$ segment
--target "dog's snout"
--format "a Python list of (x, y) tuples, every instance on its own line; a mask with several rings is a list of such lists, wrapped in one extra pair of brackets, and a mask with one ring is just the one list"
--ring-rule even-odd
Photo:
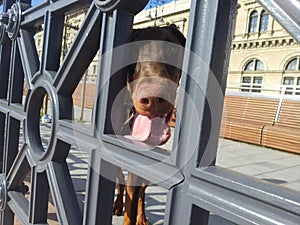
[(155, 77), (151, 77), (151, 80), (148, 76), (147, 78), (142, 79), (135, 83), (134, 91), (132, 96), (132, 98), (136, 112), (140, 114), (149, 116), (164, 115), (171, 111), (172, 111), (173, 105), (175, 100), (177, 84), (165, 78)]

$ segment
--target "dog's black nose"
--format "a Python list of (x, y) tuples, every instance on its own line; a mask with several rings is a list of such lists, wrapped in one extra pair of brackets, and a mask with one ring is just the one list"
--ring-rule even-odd
[(139, 100), (140, 104), (144, 106), (146, 108), (156, 108), (160, 106), (161, 105), (165, 104), (168, 101), (163, 98), (159, 97), (145, 97), (147, 98), (142, 98)]

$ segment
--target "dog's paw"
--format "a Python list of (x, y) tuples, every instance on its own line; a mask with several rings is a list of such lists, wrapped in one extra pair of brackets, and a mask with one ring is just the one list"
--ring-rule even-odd
[(138, 216), (137, 218), (136, 225), (149, 225), (149, 224), (147, 220), (145, 215), (141, 215), (143, 216)]
[(123, 202), (122, 200), (117, 198), (114, 204), (113, 209), (113, 215), (121, 216), (123, 212)]
[(113, 209), (113, 215), (120, 216), (122, 215), (123, 211), (123, 207), (121, 206), (114, 206)]

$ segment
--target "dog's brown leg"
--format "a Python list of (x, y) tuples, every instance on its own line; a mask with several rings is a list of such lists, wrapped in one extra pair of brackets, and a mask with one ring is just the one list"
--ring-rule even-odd
[(144, 181), (141, 188), (140, 188), (138, 200), (138, 208), (137, 217), (137, 221), (136, 225), (148, 225), (148, 224), (145, 213), (145, 192), (147, 185)]
[(141, 179), (139, 177), (131, 173), (128, 173), (128, 176), (126, 186), (126, 195), (125, 204), (124, 221), (123, 225), (136, 225), (137, 213), (138, 202), (139, 194), (141, 188), (139, 183), (140, 183), (139, 179)]
[(121, 216), (123, 211), (123, 197), (125, 186), (125, 178), (123, 173), (120, 167), (117, 176), (118, 188), (118, 192), (117, 197), (114, 203), (113, 210), (113, 214), (119, 216)]

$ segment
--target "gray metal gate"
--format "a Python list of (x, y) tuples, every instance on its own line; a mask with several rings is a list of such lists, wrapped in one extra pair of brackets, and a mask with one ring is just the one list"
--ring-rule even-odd
[[(169, 190), (167, 200), (165, 224), (207, 224), (210, 211), (238, 224), (300, 224), (300, 193), (284, 190), (222, 168), (214, 166), (216, 154), (228, 62), (236, 5), (236, 0), (193, 0), (191, 6), (188, 36), (181, 85), (183, 90), (179, 97), (178, 114), (180, 115), (175, 132), (172, 154), (161, 154), (159, 150), (143, 151), (142, 147), (134, 145), (121, 138), (117, 138), (111, 123), (110, 114), (114, 100), (126, 82), (122, 70), (115, 71), (115, 66), (124, 58), (109, 52), (113, 49), (126, 43), (132, 30), (133, 16), (147, 4), (148, 0), (103, 0), (48, 0), (37, 7), (30, 7), (31, 0), (4, 0), (0, 31), (0, 152), (3, 159), (3, 167), (0, 179), (0, 191), (1, 225), (13, 225), (15, 215), (25, 224), (47, 224), (48, 197), (51, 192), (60, 224), (111, 224), (111, 212), (113, 201), (117, 167), (121, 167), (151, 181), (156, 180), (160, 186)], [(99, 60), (99, 71), (93, 119), (91, 129), (84, 130), (72, 122), (72, 94), (88, 66), (98, 51), (106, 58)], [(76, 145), (89, 154), (89, 164), (84, 209), (80, 210), (66, 160), (71, 145)], [(62, 47), (60, 41), (63, 36), (64, 18), (66, 14), (85, 7), (90, 8), (71, 48), (61, 64), (60, 60)], [(299, 10), (297, 1), (290, 1), (283, 5), (281, 0), (272, 1), (260, 0), (269, 10), (280, 17), (299, 42)], [(48, 147), (42, 147), (39, 124), (40, 108), (46, 94), (50, 97), (53, 111), (53, 122)], [(33, 36), (42, 24), (44, 32), (42, 55), (39, 59)], [(23, 181), (29, 171), (31, 175), (30, 200), (26, 199), (23, 194)], [(25, 102), (22, 101), (24, 79), (28, 89)], [(24, 129), (24, 142), (19, 146), (20, 127)], [(199, 68), (199, 58), (206, 67)]]

